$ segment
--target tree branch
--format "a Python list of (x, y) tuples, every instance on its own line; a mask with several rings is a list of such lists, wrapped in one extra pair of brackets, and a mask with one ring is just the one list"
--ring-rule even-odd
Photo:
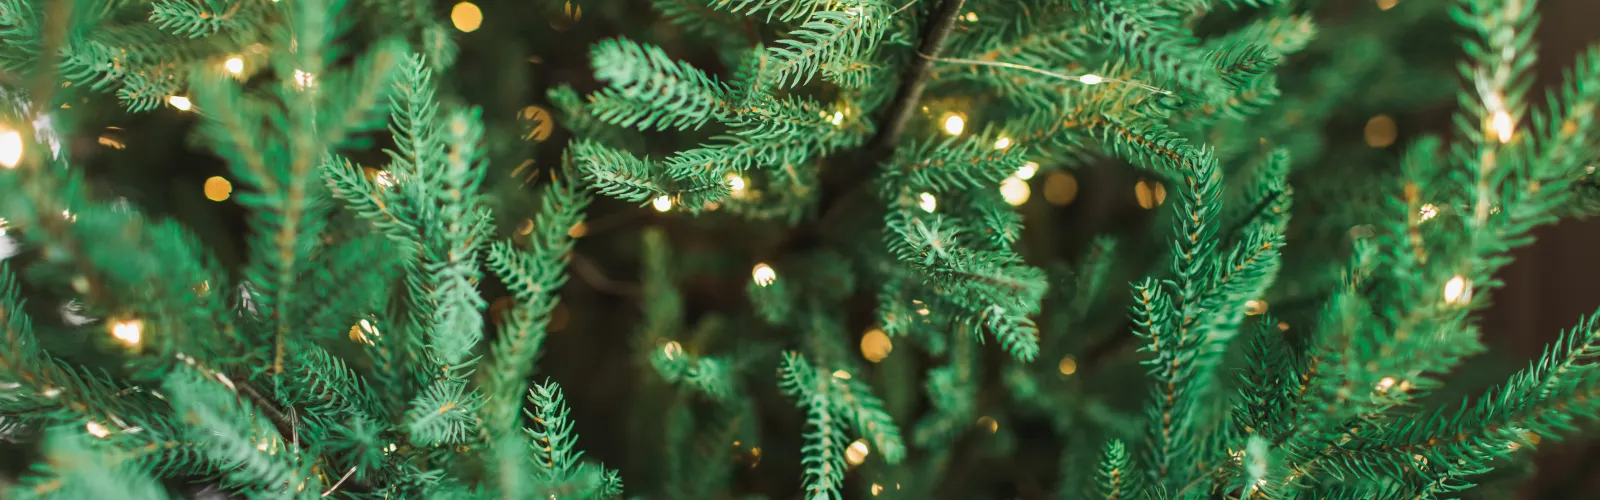
[(917, 49), (918, 57), (914, 57), (881, 123), (885, 124), (867, 145), (864, 164), (869, 168), (854, 168), (847, 171), (844, 179), (837, 183), (837, 188), (823, 191), (825, 195), (833, 194), (833, 199), (824, 201), (822, 214), (813, 226), (817, 232), (824, 232), (838, 217), (847, 212), (845, 208), (861, 198), (875, 166), (889, 159), (914, 113), (920, 106), (920, 101), (927, 84), (931, 68), (953, 29), (965, 0), (944, 0), (936, 6), (927, 21)]

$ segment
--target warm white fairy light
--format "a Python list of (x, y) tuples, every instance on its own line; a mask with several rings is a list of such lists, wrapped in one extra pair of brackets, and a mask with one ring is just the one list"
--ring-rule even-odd
[(142, 323), (138, 320), (128, 320), (117, 322), (113, 324), (111, 333), (113, 337), (127, 345), (132, 346), (139, 344), (142, 336)]
[(832, 372), (832, 377), (842, 380), (849, 380), (853, 377), (850, 373), (842, 369)]
[(1008, 204), (1014, 206), (1020, 206), (1030, 198), (1031, 190), (1027, 182), (1015, 176), (1004, 179), (1000, 184), (999, 189), (1003, 199)]
[(1095, 85), (1103, 82), (1105, 80), (1103, 78), (1097, 75), (1093, 74), (1085, 74), (1078, 77), (1078, 81), (1086, 85)]
[(244, 62), (242, 58), (238, 56), (234, 56), (227, 59), (224, 63), (224, 67), (230, 74), (237, 75), (243, 74), (244, 66)]
[(311, 87), (316, 84), (316, 75), (297, 69), (294, 72), (294, 79), (298, 87), (302, 88)]
[(924, 192), (919, 194), (919, 201), (918, 206), (925, 211), (931, 213), (935, 211), (937, 207), (937, 199), (930, 193)]
[(843, 111), (836, 111), (829, 120), (831, 124), (837, 126), (841, 125), (844, 117)]
[(1468, 301), (1470, 297), (1469, 288), (1469, 284), (1463, 276), (1459, 275), (1454, 275), (1445, 285), (1443, 293), (1446, 302), (1452, 304), (1460, 304)]
[(1420, 221), (1427, 221), (1437, 216), (1438, 214), (1438, 210), (1436, 206), (1430, 203), (1422, 205), (1419, 210), (1419, 215)]
[(731, 192), (736, 195), (741, 194), (746, 189), (747, 185), (746, 180), (736, 173), (729, 173), (725, 178)]
[(1025, 180), (1029, 180), (1035, 176), (1039, 169), (1039, 164), (1035, 162), (1027, 162), (1015, 172), (1015, 176), (1020, 179)]
[(853, 466), (862, 464), (870, 452), (867, 442), (863, 439), (858, 439), (850, 444), (846, 451), (846, 458), (848, 463)]
[(871, 484), (871, 495), (876, 496), (880, 495), (884, 489), (883, 485), (876, 483)]
[(1396, 380), (1392, 377), (1385, 377), (1379, 381), (1375, 388), (1377, 392), (1386, 392), (1396, 384)]
[(777, 276), (775, 271), (772, 267), (765, 263), (759, 263), (752, 269), (752, 275), (754, 283), (760, 286), (764, 287), (769, 285), (775, 281)]
[(1503, 109), (1497, 109), (1492, 113), (1491, 120), (1491, 129), (1495, 132), (1500, 143), (1507, 143), (1511, 141), (1515, 126), (1514, 121), (1509, 113)]
[(1001, 136), (1003, 137), (998, 138), (994, 144), (994, 149), (1003, 149), (1007, 148), (1012, 144), (1012, 140), (1008, 137)]
[(0, 126), (0, 167), (9, 168), (14, 168), (18, 166), (23, 155), (24, 146), (20, 132), (1, 125)]
[(668, 360), (673, 360), (682, 354), (683, 350), (680, 344), (675, 341), (670, 341), (664, 346), (663, 351)]
[(192, 102), (186, 97), (173, 95), (175, 96), (169, 96), (167, 100), (170, 105), (182, 111), (189, 111), (192, 107)]
[(91, 435), (97, 438), (105, 438), (110, 434), (110, 430), (100, 423), (93, 421), (89, 421), (86, 425), (86, 431)]
[(943, 122), (943, 128), (946, 133), (950, 135), (959, 135), (964, 131), (965, 123), (965, 119), (962, 115), (955, 113), (950, 113), (945, 116)]
[(674, 204), (672, 200), (668, 195), (663, 195), (656, 198), (652, 201), (652, 205), (655, 210), (659, 212), (665, 212), (670, 210)]

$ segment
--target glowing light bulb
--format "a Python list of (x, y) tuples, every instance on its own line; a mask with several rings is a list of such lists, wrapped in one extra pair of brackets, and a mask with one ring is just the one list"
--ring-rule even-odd
[(1079, 77), (1078, 80), (1082, 83), (1086, 85), (1095, 85), (1103, 82), (1103, 78), (1097, 75), (1093, 74), (1086, 74)]
[(852, 378), (852, 375), (848, 372), (842, 369), (832, 372), (832, 377), (843, 380), (848, 380)]
[(140, 321), (136, 320), (128, 320), (114, 323), (112, 327), (112, 336), (127, 345), (132, 346), (138, 345), (142, 336), (142, 325)]
[(670, 210), (674, 204), (672, 200), (669, 196), (663, 195), (656, 198), (652, 201), (652, 207), (659, 212), (665, 212)]
[(1379, 381), (1375, 388), (1379, 392), (1386, 392), (1390, 389), (1396, 384), (1396, 380), (1391, 377), (1385, 377)]
[(673, 360), (683, 352), (681, 345), (675, 341), (669, 341), (664, 347), (664, 353), (668, 360)]
[(395, 183), (393, 175), (387, 171), (381, 171), (375, 175), (376, 183), (385, 188), (392, 187)]
[(737, 174), (733, 173), (729, 173), (725, 178), (728, 185), (733, 194), (740, 194), (747, 188), (746, 180)]
[(242, 58), (238, 56), (234, 56), (227, 59), (224, 64), (225, 69), (231, 74), (236, 75), (242, 74), (244, 67), (244, 62)]
[(14, 168), (18, 166), (23, 155), (24, 147), (21, 135), (18, 131), (7, 128), (0, 127), (0, 167), (10, 168)]
[(871, 486), (871, 496), (879, 496), (884, 489), (883, 485), (874, 482)]
[(1443, 294), (1446, 302), (1452, 304), (1460, 304), (1468, 301), (1470, 296), (1469, 289), (1469, 284), (1463, 276), (1456, 275), (1446, 282)]
[(766, 287), (775, 281), (777, 276), (775, 270), (767, 264), (763, 263), (759, 263), (753, 268), (752, 273), (753, 281), (759, 286)]
[(892, 352), (893, 347), (891, 339), (880, 329), (874, 329), (867, 332), (863, 337), (860, 343), (860, 349), (864, 358), (873, 363), (881, 362), (884, 359)]
[(992, 433), (997, 432), (998, 428), (998, 422), (990, 416), (983, 416), (978, 419), (977, 423), (980, 427), (985, 428)]
[(213, 176), (206, 181), (203, 187), (205, 195), (209, 200), (219, 202), (227, 200), (230, 197), (232, 188), (231, 183), (226, 179), (219, 176)]
[(1493, 112), (1491, 119), (1491, 129), (1495, 132), (1500, 143), (1507, 143), (1511, 140), (1514, 130), (1514, 122), (1509, 113), (1502, 109)]
[(294, 72), (294, 79), (298, 87), (303, 88), (314, 86), (316, 83), (316, 75), (297, 69)]
[(837, 126), (841, 125), (844, 117), (843, 111), (836, 111), (829, 120), (833, 125)]
[(863, 439), (858, 439), (850, 444), (846, 451), (846, 458), (848, 463), (853, 466), (862, 464), (870, 452), (867, 442)]
[(106, 438), (110, 433), (109, 429), (97, 422), (93, 421), (89, 421), (86, 425), (86, 431), (91, 435), (97, 438)]
[(1432, 204), (1424, 204), (1419, 209), (1419, 213), (1420, 221), (1426, 221), (1438, 216), (1438, 210), (1436, 206)]
[(1029, 199), (1031, 192), (1030, 188), (1027, 182), (1016, 177), (1009, 177), (1001, 182), (999, 189), (1005, 202), (1010, 205), (1015, 206), (1021, 205)]
[(1068, 355), (1062, 358), (1058, 364), (1058, 371), (1063, 375), (1073, 375), (1077, 369), (1077, 364), (1074, 356)]
[(451, 20), (454, 27), (463, 32), (471, 32), (477, 30), (481, 25), (484, 17), (480, 8), (471, 2), (459, 2), (452, 9), (450, 15)]
[(1004, 149), (1008, 147), (1012, 144), (1012, 140), (1007, 137), (999, 137), (994, 144), (994, 149)]
[(924, 192), (919, 194), (919, 201), (918, 206), (925, 211), (931, 213), (935, 211), (937, 207), (937, 199), (930, 193)]
[(961, 114), (951, 113), (945, 116), (943, 123), (943, 127), (945, 132), (950, 135), (958, 135), (963, 132), (965, 124), (965, 119)]
[(1035, 162), (1027, 162), (1014, 173), (1017, 178), (1025, 180), (1029, 180), (1035, 176), (1039, 169), (1039, 164)]
[(1268, 302), (1261, 300), (1248, 300), (1245, 304), (1245, 314), (1248, 316), (1255, 316), (1265, 313), (1268, 309)]
[(187, 97), (181, 96), (169, 96), (167, 100), (170, 105), (182, 111), (189, 111), (192, 107), (192, 103)]

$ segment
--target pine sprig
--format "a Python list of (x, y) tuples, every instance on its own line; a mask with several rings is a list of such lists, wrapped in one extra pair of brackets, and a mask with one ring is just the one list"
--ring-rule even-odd
[(589, 109), (603, 121), (620, 126), (645, 130), (658, 129), (697, 129), (713, 119), (724, 120), (731, 118), (737, 112), (730, 104), (730, 88), (703, 72), (685, 63), (673, 60), (658, 47), (637, 43), (625, 38), (603, 40), (594, 46), (591, 59), (597, 78), (607, 84), (607, 88), (590, 97)]

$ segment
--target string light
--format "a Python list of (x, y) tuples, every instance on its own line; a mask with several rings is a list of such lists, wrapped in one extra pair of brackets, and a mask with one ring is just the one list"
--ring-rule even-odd
[(741, 194), (746, 188), (746, 180), (737, 174), (735, 173), (729, 173), (725, 178), (731, 192), (735, 195)]
[(964, 17), (966, 21), (971, 22), (977, 22), (978, 18), (977, 14), (974, 12), (968, 12)]
[(175, 96), (169, 96), (167, 100), (170, 105), (181, 111), (189, 111), (192, 107), (192, 102), (186, 97), (173, 95)]
[(831, 124), (837, 126), (841, 125), (844, 117), (843, 111), (836, 111), (829, 120)]
[(1062, 358), (1058, 364), (1058, 371), (1063, 375), (1073, 375), (1077, 369), (1077, 363), (1075, 357), (1070, 355), (1067, 355)]
[(24, 146), (20, 132), (0, 125), (0, 167), (9, 168), (14, 168), (19, 165), (24, 152)]
[(1375, 388), (1377, 392), (1386, 392), (1390, 389), (1395, 385), (1396, 381), (1393, 377), (1385, 377), (1379, 381)]
[(1045, 198), (1049, 203), (1059, 206), (1069, 205), (1075, 198), (1078, 191), (1078, 187), (1075, 177), (1066, 172), (1054, 172), (1045, 181)]
[(1438, 210), (1436, 206), (1432, 204), (1425, 204), (1420, 207), (1419, 212), (1420, 221), (1426, 221), (1438, 216)]
[(203, 187), (205, 195), (209, 200), (219, 202), (227, 200), (230, 197), (232, 188), (231, 183), (225, 178), (218, 176), (213, 176), (206, 181)]
[(127, 320), (117, 322), (112, 325), (112, 336), (126, 345), (133, 346), (139, 344), (142, 336), (142, 323), (138, 320)]
[(1460, 275), (1454, 275), (1446, 284), (1443, 292), (1445, 301), (1450, 304), (1460, 304), (1468, 301), (1470, 296), (1469, 289), (1469, 285), (1466, 279)]
[(1020, 179), (1029, 180), (1035, 176), (1039, 169), (1039, 164), (1035, 162), (1027, 162), (1016, 171), (1015, 176)]
[(1003, 137), (998, 138), (994, 144), (994, 148), (998, 150), (1007, 148), (1012, 144), (1012, 140), (1008, 137), (1001, 136)]
[(1112, 78), (1106, 78), (1095, 74), (1075, 75), (1068, 75), (1040, 69), (1024, 65), (999, 61), (992, 61), (972, 59), (933, 57), (918, 53), (920, 56), (933, 61), (948, 63), (985, 66), (1021, 70), (1060, 80), (1079, 82), (1088, 85), (1093, 85), (1105, 82), (1110, 82), (1131, 85), (1157, 94), (1168, 95), (1173, 95), (1172, 91), (1163, 89), (1139, 82)]
[(935, 211), (937, 207), (937, 199), (930, 193), (924, 192), (919, 194), (919, 201), (918, 206), (925, 211), (931, 213)]
[(994, 433), (998, 431), (998, 422), (990, 416), (982, 416), (977, 420), (977, 424), (981, 427), (986, 428), (989, 432)]
[(1263, 300), (1248, 300), (1245, 304), (1245, 314), (1248, 316), (1255, 316), (1265, 313), (1268, 309), (1268, 303)]
[(883, 485), (874, 482), (871, 486), (871, 496), (879, 496), (884, 489)]
[(768, 286), (776, 280), (776, 271), (766, 263), (759, 263), (752, 269), (752, 275), (754, 283), (762, 287)]
[(1495, 132), (1500, 143), (1504, 144), (1510, 142), (1514, 131), (1514, 121), (1508, 112), (1503, 109), (1498, 109), (1493, 112), (1491, 119), (1491, 129)]
[(1015, 206), (1021, 205), (1029, 199), (1031, 192), (1030, 188), (1027, 182), (1016, 177), (1009, 177), (1001, 182), (999, 189), (1005, 202), (1010, 205)]
[(1141, 179), (1136, 185), (1136, 199), (1141, 208), (1148, 209), (1152, 209), (1162, 204), (1166, 194), (1164, 185), (1161, 183), (1145, 179)]
[(957, 113), (950, 113), (945, 115), (943, 122), (943, 128), (946, 133), (953, 136), (959, 135), (963, 132), (965, 124), (965, 118), (961, 115)]
[(863, 439), (858, 439), (850, 444), (846, 451), (846, 458), (848, 463), (853, 466), (862, 464), (870, 452), (867, 442)]
[(294, 79), (298, 87), (303, 88), (314, 86), (316, 83), (316, 75), (297, 69), (294, 72)]
[(850, 373), (842, 369), (832, 372), (832, 377), (842, 380), (849, 380), (853, 377)]
[(381, 338), (381, 333), (366, 319), (361, 319), (357, 325), (352, 326), (349, 335), (351, 340), (355, 342), (371, 345), (375, 345), (374, 338)]
[(93, 421), (88, 421), (86, 424), (86, 431), (91, 435), (97, 438), (106, 438), (110, 433), (109, 429), (97, 422)]
[(1376, 0), (1377, 7), (1382, 11), (1386, 11), (1394, 7), (1398, 4), (1399, 0)]
[(1097, 75), (1090, 73), (1092, 74), (1085, 74), (1078, 77), (1078, 81), (1086, 85), (1094, 85), (1104, 82), (1103, 78)]
[(231, 74), (236, 76), (242, 74), (244, 67), (244, 62), (242, 58), (238, 56), (232, 56), (227, 59), (224, 64), (224, 68)]
[(860, 345), (860, 349), (864, 358), (873, 363), (881, 362), (884, 359), (892, 352), (893, 348), (892, 342), (888, 335), (880, 329), (875, 328), (867, 332), (862, 338)]
[(472, 32), (476, 30), (481, 26), (483, 19), (483, 14), (480, 8), (472, 2), (459, 2), (452, 9), (450, 15), (451, 20), (454, 27), (463, 32)]
[(1381, 114), (1370, 119), (1364, 127), (1363, 132), (1365, 141), (1368, 146), (1376, 148), (1386, 147), (1394, 143), (1397, 137), (1398, 131), (1396, 122), (1389, 116)]
[(682, 354), (683, 351), (681, 345), (675, 341), (670, 341), (663, 347), (664, 353), (668, 360), (675, 360), (678, 355)]
[(667, 212), (673, 207), (673, 201), (668, 195), (657, 196), (652, 202), (652, 205), (655, 210), (659, 212)]

